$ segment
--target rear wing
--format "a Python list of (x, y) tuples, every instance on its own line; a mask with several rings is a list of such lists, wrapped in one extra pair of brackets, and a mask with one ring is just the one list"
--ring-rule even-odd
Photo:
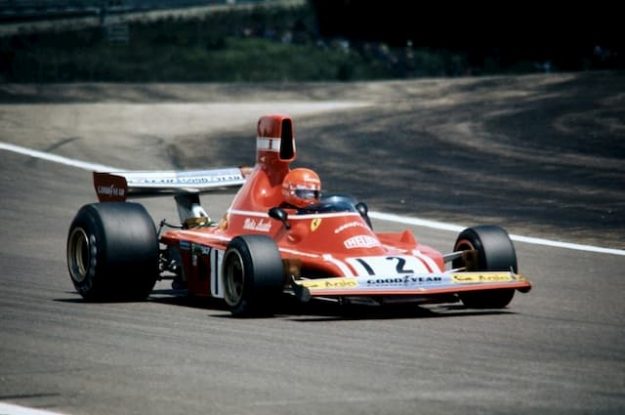
[(248, 168), (223, 168), (219, 169), (182, 171), (124, 171), (107, 173), (93, 172), (94, 187), (100, 202), (117, 201), (124, 201), (131, 198), (154, 196), (172, 194), (176, 195), (188, 193), (195, 194), (223, 190), (234, 187), (239, 187), (244, 184)]
[(180, 171), (122, 171), (106, 173), (94, 171), (93, 176), (95, 190), (100, 202), (122, 202), (132, 198), (166, 195), (174, 195), (181, 224), (187, 225), (210, 222), (210, 218), (200, 204), (199, 193), (222, 191), (241, 186), (245, 183), (245, 179), (251, 170), (246, 167), (204, 170)]

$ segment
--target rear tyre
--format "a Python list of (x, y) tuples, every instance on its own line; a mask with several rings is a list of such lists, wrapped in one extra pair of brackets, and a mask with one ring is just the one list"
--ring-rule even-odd
[(270, 314), (275, 307), (283, 290), (285, 282), (282, 260), (276, 244), (271, 238), (261, 235), (247, 235), (234, 238), (229, 244), (223, 259), (224, 298), (233, 316), (240, 317), (249, 317)]
[[(466, 229), (459, 234), (454, 247), (454, 251), (474, 250), (476, 254), (472, 260), (457, 259), (453, 263), (454, 268), (466, 267), (466, 271), (512, 271), (516, 273), (518, 269), (515, 249), (506, 231), (498, 226), (484, 225)], [(459, 293), (459, 297), (464, 305), (469, 308), (505, 308), (511, 301), (515, 292), (513, 288), (480, 292)]]
[(106, 202), (85, 205), (79, 210), (70, 226), (67, 243), (67, 260), (70, 277), (78, 293), (88, 301), (124, 301), (145, 299), (153, 288), (159, 272), (158, 266), (159, 252), (158, 239), (154, 224), (150, 216), (142, 205), (131, 203)]

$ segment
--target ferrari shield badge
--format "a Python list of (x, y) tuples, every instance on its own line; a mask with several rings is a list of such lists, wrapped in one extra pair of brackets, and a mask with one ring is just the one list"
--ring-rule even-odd
[(320, 218), (316, 218), (311, 221), (311, 223), (310, 228), (313, 232), (317, 230), (319, 227), (322, 221), (322, 219)]

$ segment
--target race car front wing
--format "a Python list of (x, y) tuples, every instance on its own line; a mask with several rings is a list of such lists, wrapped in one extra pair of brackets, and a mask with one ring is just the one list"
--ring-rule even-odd
[(292, 285), (295, 295), (302, 301), (307, 301), (314, 297), (354, 297), (361, 296), (365, 297), (380, 296), (427, 296), (502, 289), (516, 289), (522, 292), (529, 292), (532, 286), (524, 276), (511, 272), (498, 272), (450, 272), (418, 275), (376, 276), (342, 277), (299, 280), (293, 281)]

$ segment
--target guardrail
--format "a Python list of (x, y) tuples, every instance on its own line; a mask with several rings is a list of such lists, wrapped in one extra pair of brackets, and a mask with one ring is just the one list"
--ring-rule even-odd
[(167, 9), (194, 7), (216, 5), (230, 5), (256, 3), (261, 3), (268, 0), (62, 0), (58, 1), (52, 0), (0, 0), (0, 22), (12, 22), (53, 19), (71, 16), (85, 16), (101, 14), (104, 10), (108, 13), (119, 13)]
[(167, 18), (193, 18), (215, 12), (259, 7), (294, 6), (305, 4), (306, 0), (145, 0), (64, 0), (60, 1), (42, 0), (0, 0), (0, 36), (7, 36), (55, 30), (76, 30), (92, 27), (122, 24), (138, 21), (154, 21)]

